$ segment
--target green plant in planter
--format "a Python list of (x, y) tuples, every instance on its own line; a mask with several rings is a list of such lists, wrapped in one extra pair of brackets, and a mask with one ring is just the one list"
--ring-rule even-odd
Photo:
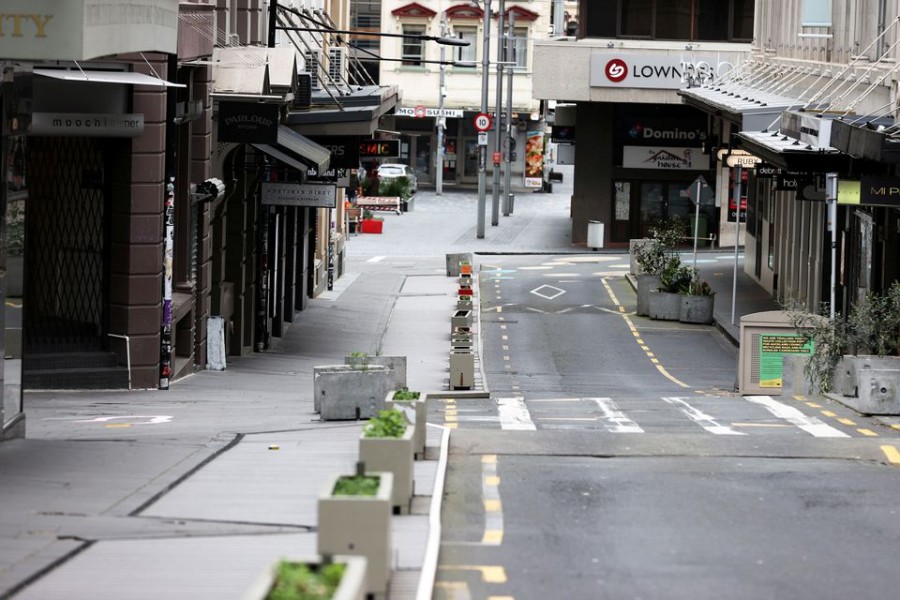
[(677, 256), (670, 256), (667, 261), (660, 275), (660, 290), (665, 292), (674, 293), (679, 293), (682, 288), (691, 284), (695, 277), (693, 268), (682, 264), (680, 260)]
[(420, 396), (420, 392), (416, 391), (412, 391), (405, 389), (395, 391), (393, 396), (393, 400), (398, 401), (404, 401), (417, 400)]
[(379, 185), (379, 196), (397, 196), (404, 200), (408, 200), (412, 195), (410, 191), (410, 185), (407, 177), (397, 177), (381, 181)]
[(407, 422), (405, 417), (402, 411), (396, 409), (380, 411), (377, 417), (371, 418), (364, 428), (364, 436), (368, 438), (399, 438), (403, 436), (406, 430)]
[(327, 600), (332, 598), (344, 575), (345, 565), (338, 563), (323, 564), (320, 568), (314, 569), (305, 563), (287, 561), (283, 560), (278, 564), (275, 581), (265, 600)]
[[(869, 292), (860, 302), (852, 306), (846, 318), (837, 313), (833, 319), (824, 318), (794, 306), (786, 306), (790, 321), (797, 331), (813, 342), (813, 347), (804, 367), (804, 373), (814, 388), (822, 392), (829, 391), (832, 375), (841, 357), (845, 355), (870, 355), (881, 357), (897, 355), (900, 350), (900, 282), (893, 282), (884, 296)], [(830, 312), (827, 303), (822, 303), (821, 314), (826, 315)]]
[(659, 275), (665, 266), (668, 256), (666, 248), (659, 239), (653, 239), (635, 248), (635, 259), (640, 268), (642, 273), (649, 275)]
[(356, 475), (354, 476), (346, 476), (338, 478), (334, 488), (332, 494), (336, 496), (376, 496), (380, 483), (380, 477), (376, 476)]
[(711, 287), (708, 282), (700, 280), (695, 277), (687, 285), (683, 285), (679, 290), (679, 293), (684, 295), (701, 296), (714, 296), (715, 292)]
[(651, 236), (655, 239), (659, 240), (668, 253), (672, 254), (681, 243), (686, 234), (688, 229), (688, 224), (676, 215), (666, 220), (657, 222), (650, 230)]

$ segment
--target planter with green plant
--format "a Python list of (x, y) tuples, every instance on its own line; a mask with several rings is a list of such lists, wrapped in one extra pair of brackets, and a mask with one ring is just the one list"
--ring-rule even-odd
[(364, 209), (359, 225), (359, 233), (366, 233), (381, 234), (383, 231), (383, 219), (380, 217), (376, 217), (369, 209)]
[(410, 426), (403, 412), (396, 409), (380, 411), (378, 415), (365, 424), (359, 440), (359, 460), (367, 465), (367, 469), (393, 473), (393, 490), (391, 499), (394, 510), (400, 514), (408, 514), (414, 489), (414, 447), (413, 440), (416, 428)]
[(709, 324), (713, 322), (713, 315), (715, 292), (706, 281), (701, 281), (694, 272), (694, 277), (679, 290), (680, 296), (680, 306), (679, 321), (684, 323), (703, 324)]
[(365, 596), (366, 558), (359, 556), (340, 555), (331, 557), (292, 557), (279, 559), (267, 568), (242, 596), (242, 600), (363, 600)]
[(396, 409), (403, 411), (408, 421), (412, 423), (414, 432), (413, 439), (414, 459), (424, 459), (425, 455), (427, 407), (427, 394), (423, 394), (417, 391), (412, 391), (405, 389), (389, 392), (385, 401), (385, 410)]
[(689, 284), (692, 279), (692, 268), (682, 265), (680, 259), (676, 256), (670, 256), (660, 275), (660, 282), (658, 290), (650, 292), (648, 303), (648, 316), (653, 319), (662, 320), (679, 320), (681, 308), (681, 298), (679, 291), (682, 287)]
[(322, 555), (346, 555), (363, 556), (367, 559), (365, 594), (383, 595), (387, 592), (392, 554), (391, 523), (391, 497), (393, 485), (393, 474), (388, 472), (373, 472), (359, 462), (355, 475), (336, 475), (328, 479), (318, 501), (318, 511), (317, 552)]
[(662, 221), (650, 229), (651, 239), (631, 240), (630, 248), (632, 263), (632, 270), (635, 275), (637, 291), (637, 300), (636, 315), (641, 316), (649, 316), (650, 293), (660, 288), (663, 273), (675, 260), (680, 266), (680, 262), (676, 249), (684, 234), (684, 225), (679, 218), (673, 218), (667, 221)]
[(383, 366), (389, 369), (393, 372), (393, 386), (389, 389), (401, 389), (407, 387), (407, 357), (398, 355), (384, 355), (377, 353), (373, 355), (363, 352), (354, 352), (344, 357), (344, 362), (348, 365), (352, 365), (356, 368), (362, 369), (378, 365)]
[(884, 295), (869, 293), (852, 307), (845, 318), (839, 314), (831, 319), (800, 310), (789, 310), (789, 317), (795, 328), (814, 343), (804, 367), (804, 374), (812, 388), (822, 393), (834, 392), (838, 400), (863, 414), (880, 415), (900, 415), (900, 300), (900, 282), (894, 282)]

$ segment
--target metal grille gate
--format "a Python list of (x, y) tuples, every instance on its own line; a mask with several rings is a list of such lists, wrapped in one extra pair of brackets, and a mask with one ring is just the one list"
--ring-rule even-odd
[(100, 140), (89, 138), (30, 138), (29, 143), (29, 197), (26, 220), (26, 279), (25, 342), (28, 353), (65, 352), (102, 349), (106, 344), (106, 267), (105, 263), (106, 217), (104, 186), (105, 174)]

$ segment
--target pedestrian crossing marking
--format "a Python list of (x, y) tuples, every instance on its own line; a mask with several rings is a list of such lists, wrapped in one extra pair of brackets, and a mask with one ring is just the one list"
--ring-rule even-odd
[(515, 397), (513, 398), (501, 398), (497, 400), (498, 410), (502, 429), (507, 430), (536, 430), (536, 427), (531, 418), (530, 413), (522, 397)]
[(748, 435), (745, 433), (734, 430), (730, 427), (720, 424), (711, 417), (695, 407), (691, 405), (683, 398), (668, 397), (664, 397), (663, 400), (670, 404), (677, 406), (681, 412), (708, 432), (718, 435)]
[(775, 416), (783, 419), (816, 437), (849, 437), (848, 435), (836, 429), (814, 417), (808, 417), (795, 408), (779, 402), (768, 396), (745, 396), (746, 400), (764, 407)]
[(592, 399), (601, 410), (603, 419), (608, 430), (615, 433), (644, 433), (644, 430), (636, 423), (625, 415), (611, 398), (594, 398)]

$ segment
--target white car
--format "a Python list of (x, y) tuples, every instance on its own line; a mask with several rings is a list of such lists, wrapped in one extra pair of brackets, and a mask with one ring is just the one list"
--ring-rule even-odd
[(413, 170), (408, 165), (402, 164), (395, 164), (381, 164), (378, 168), (378, 175), (381, 180), (384, 180), (401, 177), (406, 177), (409, 182), (409, 189), (411, 193), (417, 193), (417, 179)]

